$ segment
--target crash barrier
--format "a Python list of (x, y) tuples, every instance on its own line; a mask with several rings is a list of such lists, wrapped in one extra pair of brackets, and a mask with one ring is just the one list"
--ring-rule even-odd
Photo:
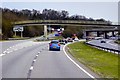
[(30, 39), (30, 37), (26, 37), (22, 38), (8, 38), (8, 40), (19, 40)]
[(96, 45), (88, 43), (87, 41), (86, 44), (94, 47), (105, 51), (114, 53), (119, 54), (120, 52), (119, 48), (118, 50), (116, 49), (108, 48)]

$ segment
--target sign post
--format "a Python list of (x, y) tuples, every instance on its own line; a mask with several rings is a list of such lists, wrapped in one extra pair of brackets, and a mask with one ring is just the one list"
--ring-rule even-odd
[(14, 26), (13, 31), (15, 32), (15, 36), (16, 36), (16, 32), (21, 32), (21, 39), (23, 36), (23, 26)]
[(47, 39), (47, 25), (44, 25), (44, 38)]

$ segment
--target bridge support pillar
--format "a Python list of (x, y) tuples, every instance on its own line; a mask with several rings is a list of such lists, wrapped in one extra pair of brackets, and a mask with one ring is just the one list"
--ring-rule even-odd
[(115, 37), (114, 31), (112, 31), (112, 36)]
[(100, 37), (100, 33), (101, 32), (97, 31), (97, 37)]
[(106, 30), (104, 33), (105, 39), (107, 39), (108, 38)]
[(85, 37), (89, 36), (89, 31), (86, 31), (85, 35), (87, 36)]
[(44, 38), (47, 39), (47, 25), (44, 25)]

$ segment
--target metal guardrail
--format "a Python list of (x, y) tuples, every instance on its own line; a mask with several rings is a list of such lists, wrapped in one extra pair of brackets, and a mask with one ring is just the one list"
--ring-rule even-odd
[(111, 52), (119, 54), (120, 52), (120, 50), (112, 49), (113, 48), (108, 48), (96, 45), (91, 44), (86, 42), (86, 44), (97, 48), (108, 52)]
[(19, 40), (30, 39), (30, 37), (26, 37), (22, 38), (8, 38), (8, 40)]

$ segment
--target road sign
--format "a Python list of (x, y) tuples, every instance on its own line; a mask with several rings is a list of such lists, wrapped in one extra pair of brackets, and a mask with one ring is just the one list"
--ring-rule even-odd
[(13, 29), (13, 31), (18, 32), (22, 32), (23, 30), (23, 26), (15, 26)]

